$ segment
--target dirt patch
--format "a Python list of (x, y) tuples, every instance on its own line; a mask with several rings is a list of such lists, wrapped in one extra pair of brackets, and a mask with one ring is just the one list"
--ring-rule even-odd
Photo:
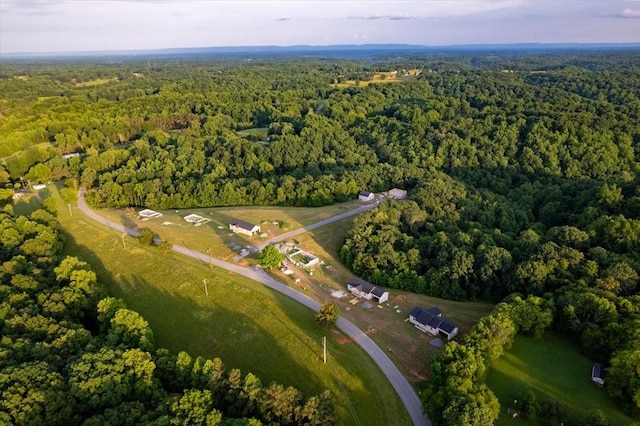
[(400, 295), (396, 296), (394, 300), (397, 302), (402, 302), (406, 301), (406, 296), (404, 295)]
[(342, 345), (354, 342), (354, 339), (349, 337), (345, 337), (347, 336), (343, 337), (339, 337), (341, 338), (337, 339), (337, 343)]

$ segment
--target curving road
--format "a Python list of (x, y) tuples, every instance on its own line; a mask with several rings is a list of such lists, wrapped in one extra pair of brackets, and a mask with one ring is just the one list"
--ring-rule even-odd
[[(336, 325), (343, 333), (351, 338), (365, 350), (377, 364), (388, 379), (402, 400), (415, 426), (431, 426), (428, 418), (423, 412), (420, 401), (415, 391), (386, 354), (364, 333), (352, 323), (341, 316)], [(320, 310), (320, 303), (301, 293), (277, 281), (260, 268), (252, 268), (244, 267), (214, 258), (210, 258), (208, 254), (199, 253), (182, 246), (174, 245), (173, 250), (178, 253), (197, 259), (205, 263), (210, 262), (215, 265), (256, 281), (291, 298), (315, 311)], [(84, 198), (84, 190), (80, 189), (78, 196), (78, 206), (81, 211), (94, 220), (119, 231), (135, 237), (139, 232), (102, 217), (88, 207)], [(367, 205), (316, 223), (287, 234), (287, 238), (367, 210), (373, 207), (373, 205)], [(278, 240), (286, 238), (282, 235)]]
[(262, 243), (258, 244), (257, 247), (261, 250), (268, 245), (274, 243), (290, 239), (293, 237), (310, 231), (326, 225), (369, 210), (376, 206), (376, 205), (372, 203), (357, 208), (331, 217), (314, 223), (297, 229), (293, 231), (286, 233)]

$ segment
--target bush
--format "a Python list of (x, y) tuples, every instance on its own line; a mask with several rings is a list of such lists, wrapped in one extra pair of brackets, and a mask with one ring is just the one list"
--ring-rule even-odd
[(151, 230), (147, 229), (142, 229), (136, 237), (139, 242), (144, 245), (152, 245), (154, 241), (155, 237), (155, 235)]

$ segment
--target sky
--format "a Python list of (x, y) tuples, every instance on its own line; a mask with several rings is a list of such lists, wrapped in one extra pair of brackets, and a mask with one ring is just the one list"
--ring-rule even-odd
[(471, 44), (539, 43), (607, 43), (640, 42), (640, 0), (416, 0), (412, 1), (326, 0), (245, 1), (197, 0), (0, 0), (0, 54), (24, 52), (61, 52), (227, 46), (371, 44), (408, 44), (433, 46)]

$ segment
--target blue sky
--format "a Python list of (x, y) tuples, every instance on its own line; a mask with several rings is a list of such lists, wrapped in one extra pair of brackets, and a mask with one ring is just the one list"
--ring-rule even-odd
[(542, 43), (585, 43), (640, 42), (640, 0), (485, 0), (355, 1), (302, 0), (274, 1), (156, 0), (0, 0), (0, 53), (31, 52), (53, 52), (219, 46), (364, 44), (375, 43), (399, 43), (434, 45), (537, 42)]

